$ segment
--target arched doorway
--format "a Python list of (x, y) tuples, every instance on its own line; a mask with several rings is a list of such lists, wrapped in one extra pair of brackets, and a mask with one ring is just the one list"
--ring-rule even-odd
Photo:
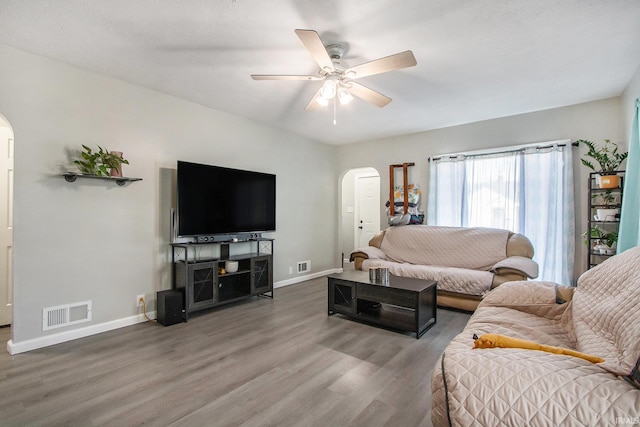
[(347, 263), (349, 254), (357, 247), (367, 246), (368, 242), (372, 236), (380, 230), (380, 214), (381, 210), (380, 199), (380, 175), (376, 169), (368, 167), (349, 170), (343, 176), (341, 184), (341, 222), (340, 244)]
[(0, 238), (0, 326), (12, 324), (13, 282), (13, 171), (13, 158), (14, 148), (13, 131), (8, 121), (0, 114)]

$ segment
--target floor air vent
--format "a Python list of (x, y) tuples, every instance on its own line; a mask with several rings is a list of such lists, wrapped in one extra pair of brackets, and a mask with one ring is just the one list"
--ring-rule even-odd
[(85, 322), (91, 321), (92, 303), (91, 301), (84, 301), (84, 302), (62, 305), (54, 307), (43, 308), (43, 330), (48, 330)]
[(304, 273), (309, 271), (310, 269), (310, 260), (305, 261), (299, 262), (297, 264), (297, 273)]

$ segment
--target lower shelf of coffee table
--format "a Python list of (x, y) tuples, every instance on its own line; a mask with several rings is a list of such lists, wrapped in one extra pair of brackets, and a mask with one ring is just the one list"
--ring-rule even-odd
[[(383, 326), (405, 331), (415, 330), (415, 317), (416, 315), (415, 310), (402, 307), (393, 306), (388, 304), (380, 303), (380, 307), (377, 309), (372, 309), (358, 312), (354, 317), (356, 317), (360, 320), (370, 323), (374, 323)], [(435, 323), (434, 318), (431, 322)]]

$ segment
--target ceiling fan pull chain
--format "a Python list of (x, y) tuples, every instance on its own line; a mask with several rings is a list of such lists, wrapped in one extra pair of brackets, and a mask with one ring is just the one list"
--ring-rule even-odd
[(333, 124), (335, 125), (337, 124), (336, 115), (337, 108), (336, 103), (337, 105), (336, 98), (338, 97), (334, 97), (333, 100)]

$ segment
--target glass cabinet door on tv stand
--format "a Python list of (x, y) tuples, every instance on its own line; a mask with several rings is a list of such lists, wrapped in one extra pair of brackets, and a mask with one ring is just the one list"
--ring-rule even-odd
[[(264, 296), (273, 298), (273, 239), (261, 238), (256, 240), (233, 242), (182, 243), (172, 243), (172, 260), (173, 288), (182, 290), (184, 294), (184, 320), (188, 321), (189, 313), (218, 306), (252, 296)], [(237, 263), (237, 271), (226, 271), (227, 260)], [(239, 249), (232, 252), (231, 247)]]

